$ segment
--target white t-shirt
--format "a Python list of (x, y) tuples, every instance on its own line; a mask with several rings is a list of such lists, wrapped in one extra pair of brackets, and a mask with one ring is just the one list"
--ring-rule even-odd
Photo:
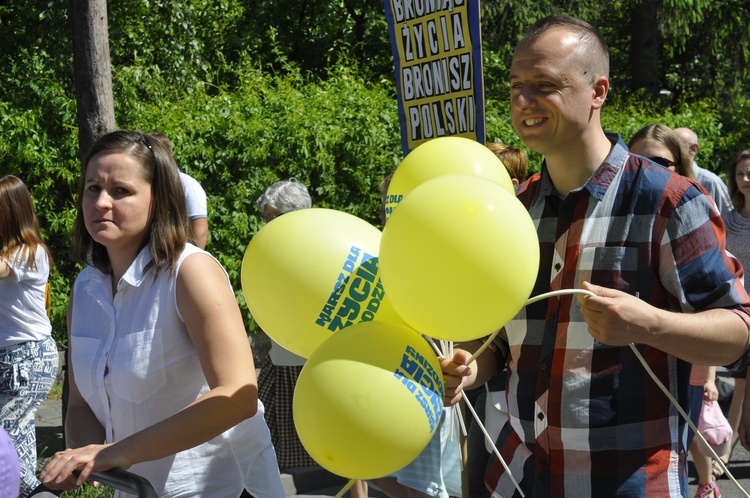
[[(74, 283), (70, 352), (76, 386), (104, 429), (107, 442), (119, 441), (174, 414), (210, 390), (196, 352), (176, 304), (176, 283), (180, 265), (188, 256), (204, 252), (189, 243), (180, 257), (175, 271), (163, 273), (154, 281), (153, 270), (143, 272), (151, 259), (148, 247), (144, 248), (118, 283), (117, 292), (113, 300), (110, 278), (91, 266), (84, 269)], [(285, 496), (269, 431), (264, 419), (262, 404), (258, 401), (257, 414), (207, 442), (165, 458), (133, 465), (129, 470), (148, 479), (161, 497), (184, 496), (203, 496), (215, 498), (237, 498), (245, 488), (256, 497), (281, 498)]]
[(202, 218), (207, 218), (208, 214), (207, 207), (207, 197), (205, 192), (197, 180), (185, 173), (180, 172), (180, 176), (186, 199), (188, 217), (192, 220)]
[(13, 270), (7, 278), (0, 279), (0, 347), (5, 347), (29, 341), (40, 341), (50, 337), (52, 328), (45, 307), (45, 289), (50, 270), (47, 253), (44, 249), (38, 248), (35, 255), (36, 269), (32, 269), (27, 265), (25, 256), (20, 249), (10, 258), (2, 260)]
[(720, 177), (714, 173), (710, 171), (700, 167), (694, 162), (693, 165), (693, 170), (695, 178), (709, 193), (714, 200), (718, 210), (722, 214), (732, 211), (734, 208), (728, 191), (728, 187)]

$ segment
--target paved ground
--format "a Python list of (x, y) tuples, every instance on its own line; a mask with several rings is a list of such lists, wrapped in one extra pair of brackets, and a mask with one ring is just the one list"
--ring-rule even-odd
[[(305, 468), (282, 475), (288, 498), (298, 496), (307, 498), (335, 496), (342, 488), (346, 484), (346, 480), (318, 468)], [(54, 452), (62, 448), (62, 404), (60, 400), (46, 400), (38, 410), (36, 420), (39, 457), (42, 462)], [(726, 476), (722, 477), (719, 481), (719, 485), (723, 498), (750, 498), (750, 453), (738, 444), (733, 453), (728, 469), (737, 481), (742, 490)], [(697, 488), (695, 482), (696, 474), (691, 460), (690, 463), (690, 497), (694, 496)], [(370, 498), (386, 496), (376, 489), (371, 489)], [(732, 383), (726, 372), (720, 371), (718, 375)], [(348, 491), (345, 496), (349, 496)]]

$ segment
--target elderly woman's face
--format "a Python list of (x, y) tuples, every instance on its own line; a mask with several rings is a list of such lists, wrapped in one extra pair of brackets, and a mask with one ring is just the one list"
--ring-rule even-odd
[(278, 209), (268, 204), (266, 204), (261, 215), (262, 220), (267, 223), (282, 214)]

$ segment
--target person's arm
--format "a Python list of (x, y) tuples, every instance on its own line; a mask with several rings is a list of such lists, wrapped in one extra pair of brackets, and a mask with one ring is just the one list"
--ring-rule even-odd
[(204, 217), (202, 218), (196, 218), (190, 220), (191, 228), (196, 239), (196, 245), (204, 250), (207, 242), (208, 234), (208, 219)]
[(255, 415), (257, 408), (257, 382), (252, 354), (240, 311), (223, 270), (209, 255), (197, 254), (185, 259), (180, 268), (177, 289), (177, 302), (186, 324), (188, 332), (200, 359), (201, 365), (211, 390), (195, 402), (168, 419), (128, 438), (118, 443), (115, 449), (122, 452), (131, 463), (154, 460), (195, 446), (215, 437), (242, 421)]
[(181, 264), (177, 281), (177, 302), (211, 390), (171, 417), (110, 445), (92, 445), (82, 448), (57, 453), (45, 468), (44, 481), (64, 480), (76, 469), (82, 469), (76, 483), (84, 482), (93, 471), (106, 470), (115, 467), (126, 469), (136, 463), (159, 459), (198, 445), (215, 437), (257, 412), (257, 382), (252, 354), (240, 311), (223, 270), (209, 255), (195, 253)]
[(207, 196), (205, 191), (197, 180), (181, 171), (180, 175), (184, 189), (187, 208), (187, 213), (190, 220), (191, 230), (195, 238), (195, 244), (203, 250), (206, 246), (208, 235), (208, 217)]
[(719, 394), (716, 385), (716, 366), (709, 366), (707, 372), (707, 379), (704, 385), (704, 397), (709, 401), (717, 402), (719, 398)]
[(692, 363), (704, 365), (730, 365), (746, 353), (750, 341), (750, 334), (746, 322), (733, 311), (726, 309), (713, 309), (692, 313), (679, 313), (657, 308), (627, 293), (583, 282), (583, 288), (596, 294), (592, 296), (579, 294), (578, 298), (584, 318), (593, 337), (606, 345), (621, 346), (636, 343), (649, 345)]
[(73, 303), (73, 293), (71, 292), (68, 304), (66, 321), (67, 325), (69, 351), (68, 349), (67, 374), (69, 387), (68, 394), (68, 400), (65, 423), (65, 431), (66, 447), (71, 448), (76, 448), (91, 444), (102, 444), (105, 440), (105, 430), (81, 394), (75, 381), (74, 372), (70, 360), (70, 350), (72, 346), (71, 335), (71, 326)]
[(4, 261), (0, 260), (0, 279), (2, 279), (6, 278), (10, 276), (12, 271), (11, 267)]

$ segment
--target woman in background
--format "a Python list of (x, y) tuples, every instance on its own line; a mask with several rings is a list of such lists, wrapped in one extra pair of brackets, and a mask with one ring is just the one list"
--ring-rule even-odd
[(694, 174), (692, 168), (692, 160), (678, 135), (669, 127), (659, 124), (645, 126), (635, 133), (628, 144), (630, 151), (646, 158), (683, 176), (694, 179)]
[(31, 195), (23, 182), (15, 176), (0, 177), (0, 424), (9, 434), (21, 461), (21, 477), (20, 496), (26, 496), (40, 484), (36, 477), (36, 452), (35, 413), (52, 386), (58, 369), (58, 354), (56, 345), (51, 336), (52, 327), (45, 308), (45, 294), (52, 258), (48, 249), (42, 241)]
[[(692, 166), (692, 160), (686, 148), (676, 133), (670, 128), (664, 125), (650, 125), (643, 128), (636, 133), (628, 144), (631, 152), (645, 157), (658, 164), (689, 178), (694, 178)], [(690, 406), (688, 412), (691, 420), (697, 428), (700, 419), (702, 405), (704, 397), (711, 402), (718, 403), (718, 391), (715, 384), (716, 366), (692, 365), (690, 384)], [(698, 449), (698, 442), (694, 440), (695, 434), (691, 428), (688, 432), (687, 446), (693, 459), (698, 477), (698, 488), (696, 497), (703, 498), (720, 498), (721, 494), (712, 471), (712, 461)]]
[[(746, 290), (750, 290), (750, 233), (750, 149), (746, 149), (733, 157), (727, 164), (728, 186), (730, 196), (734, 210), (728, 211), (722, 214), (726, 232), (727, 250), (733, 254), (742, 264), (745, 270), (744, 285)], [(733, 430), (732, 442), (729, 451), (724, 455), (720, 455), (721, 460), (726, 464), (730, 461), (732, 450), (741, 436), (740, 420), (750, 413), (743, 405), (747, 396), (746, 392), (747, 384), (746, 378), (748, 367), (738, 372), (731, 372), (735, 382), (735, 387), (727, 418)], [(715, 461), (713, 468), (714, 475), (718, 477), (724, 474), (724, 469)]]
[[(307, 452), (300, 441), (294, 423), (292, 409), (293, 394), (298, 378), (306, 359), (286, 350), (270, 338), (271, 344), (270, 352), (261, 365), (258, 378), (259, 396), (265, 408), (264, 414), (271, 436), (280, 470), (318, 465)], [(293, 179), (277, 181), (267, 188), (257, 201), (257, 205), (262, 221), (267, 224), (277, 217), (296, 210), (312, 208), (311, 198), (305, 185)]]
[[(271, 435), (280, 470), (298, 467), (317, 466), (317, 462), (309, 455), (299, 439), (293, 419), (293, 402), (294, 390), (301, 371), (306, 359), (287, 350), (271, 339), (271, 350), (261, 366), (258, 379), (259, 397), (265, 406), (265, 416)], [(269, 186), (256, 202), (263, 222), (267, 223), (284, 214), (301, 209), (312, 208), (312, 200), (305, 185), (292, 178), (287, 180), (280, 180)], [(350, 494), (352, 498), (368, 498), (368, 489), (366, 481), (357, 480), (351, 489)]]

